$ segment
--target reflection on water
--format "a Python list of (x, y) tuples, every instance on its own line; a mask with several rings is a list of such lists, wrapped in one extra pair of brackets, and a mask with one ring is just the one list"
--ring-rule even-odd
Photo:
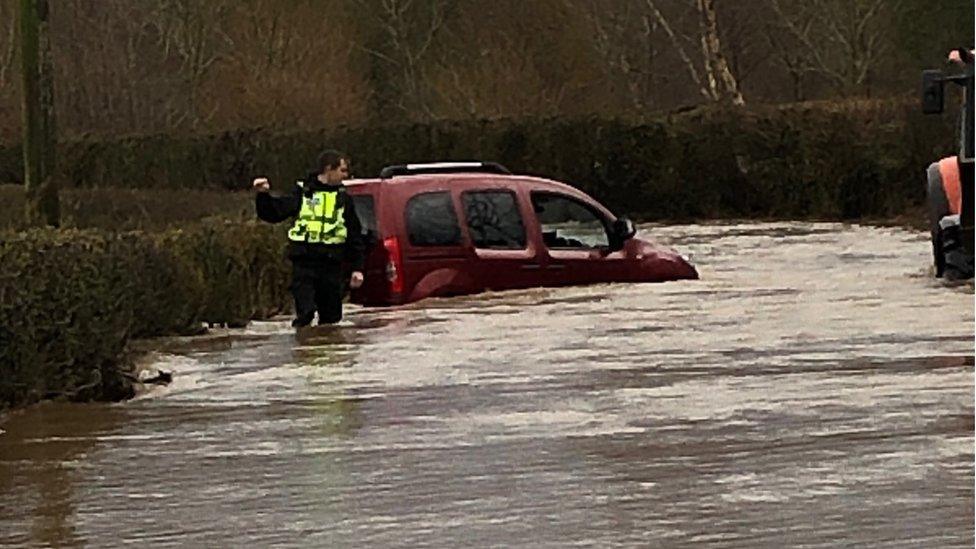
[(73, 405), (40, 405), (24, 413), (13, 414), (2, 426), (3, 433), (0, 437), (0, 491), (2, 495), (2, 531), (0, 544), (17, 543), (45, 546), (78, 546), (83, 543), (76, 530), (76, 487), (87, 479), (78, 476), (76, 471), (79, 463), (87, 458), (87, 454), (97, 443), (99, 433), (114, 430), (124, 419), (124, 409), (108, 406), (92, 407)]
[(648, 235), (693, 256), (703, 280), (658, 284), (527, 290), (425, 301), (394, 309), (353, 309), (340, 327), (291, 331), (286, 320), (254, 324), (245, 331), (168, 342), (152, 357), (159, 367), (175, 372), (174, 383), (123, 405), (44, 405), (5, 419), (0, 436), (0, 545), (377, 546), (798, 546), (972, 547), (973, 543), (973, 284), (947, 285), (928, 276), (928, 242), (922, 233), (829, 224), (781, 223), (647, 228)]

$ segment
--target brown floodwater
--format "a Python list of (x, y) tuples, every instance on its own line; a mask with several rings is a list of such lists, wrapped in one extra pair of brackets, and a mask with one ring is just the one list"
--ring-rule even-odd
[(458, 547), (463, 546), (972, 547), (974, 542), (974, 329), (972, 284), (952, 285), (930, 278), (927, 236), (913, 231), (828, 224), (777, 223), (645, 227), (644, 234), (691, 255), (702, 281), (530, 290), (426, 301), (397, 309), (349, 309), (342, 326), (296, 336), (285, 318), (203, 338), (161, 342), (148, 360), (174, 375), (173, 383), (121, 404), (45, 404), (8, 416), (0, 425), (0, 546), (351, 546)]

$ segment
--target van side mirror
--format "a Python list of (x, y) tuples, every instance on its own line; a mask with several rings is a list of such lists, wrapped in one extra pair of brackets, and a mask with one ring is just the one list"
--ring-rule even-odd
[(617, 251), (623, 248), (626, 241), (634, 237), (636, 233), (636, 228), (632, 221), (624, 216), (614, 221), (611, 226), (610, 251)]
[(944, 85), (945, 77), (941, 70), (924, 70), (922, 74), (922, 109), (924, 114), (939, 114), (943, 112), (944, 108)]

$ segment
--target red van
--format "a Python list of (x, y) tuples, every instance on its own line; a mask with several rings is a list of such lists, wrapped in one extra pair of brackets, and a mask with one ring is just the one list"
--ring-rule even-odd
[(345, 182), (367, 235), (368, 246), (364, 285), (350, 294), (352, 302), (370, 306), (398, 305), (433, 296), (463, 295), (493, 290), (615, 282), (651, 282), (699, 278), (695, 269), (674, 251), (634, 237), (636, 228), (627, 218), (616, 218), (610, 211), (584, 193), (568, 185), (536, 177), (514, 175), (497, 163), (461, 162), (390, 166), (382, 170), (379, 179), (356, 179)]

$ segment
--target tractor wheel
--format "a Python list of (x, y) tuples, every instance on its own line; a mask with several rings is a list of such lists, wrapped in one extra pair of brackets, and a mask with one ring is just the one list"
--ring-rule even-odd
[(941, 229), (936, 225), (931, 232), (931, 239), (933, 251), (933, 257), (936, 277), (941, 278), (945, 273), (945, 265), (946, 267), (945, 255), (943, 251), (943, 237)]
[(939, 224), (942, 217), (949, 215), (949, 206), (947, 197), (944, 190), (938, 162), (931, 164), (927, 170), (927, 188), (928, 218), (930, 229), (934, 263), (936, 277), (942, 277), (945, 271), (945, 257), (943, 249), (943, 235)]

